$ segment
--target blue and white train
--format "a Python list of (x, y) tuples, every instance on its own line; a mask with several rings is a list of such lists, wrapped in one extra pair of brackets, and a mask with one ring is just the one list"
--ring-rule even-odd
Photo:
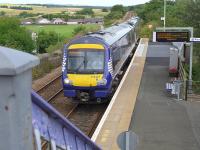
[(91, 33), (73, 40), (69, 43), (64, 46), (63, 57), (62, 72), (62, 76), (64, 95), (80, 102), (105, 102), (112, 92), (112, 87), (115, 80), (121, 69), (131, 53), (132, 53), (138, 39), (139, 19), (138, 17), (134, 17), (126, 22), (112, 26), (103, 30), (97, 32)]

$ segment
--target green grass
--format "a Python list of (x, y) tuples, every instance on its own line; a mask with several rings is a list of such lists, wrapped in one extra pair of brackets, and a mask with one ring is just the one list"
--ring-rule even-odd
[[(28, 25), (24, 27), (31, 31), (38, 33), (38, 32), (43, 30), (48, 32), (49, 31), (54, 31), (65, 38), (70, 39), (72, 39), (74, 35), (73, 34), (74, 29), (78, 26), (80, 26), (80, 25)], [(85, 26), (88, 31), (96, 30), (100, 27), (98, 25), (94, 24), (88, 24), (86, 25), (81, 25), (83, 26)]]

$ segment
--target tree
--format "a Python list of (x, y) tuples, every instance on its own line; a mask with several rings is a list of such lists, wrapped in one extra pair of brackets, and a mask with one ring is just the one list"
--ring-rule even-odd
[(90, 8), (85, 8), (81, 10), (76, 12), (76, 14), (81, 15), (92, 15), (90, 16), (94, 15), (94, 13), (92, 9)]
[(37, 40), (37, 44), (38, 52), (41, 53), (46, 53), (46, 49), (51, 45), (53, 45), (57, 43), (58, 42), (58, 38), (59, 38), (57, 34), (54, 32), (48, 32), (42, 31), (40, 32), (39, 32)]
[(195, 1), (191, 0), (187, 3), (184, 15), (182, 18), (188, 25), (189, 26), (193, 26), (195, 29), (195, 34), (196, 36), (200, 36), (200, 12), (199, 14), (200, 10), (200, 1)]
[(32, 41), (31, 34), (27, 32), (25, 28), (21, 27), (20, 26), (20, 21), (17, 19), (16, 18), (0, 17), (0, 45), (17, 49), (28, 52), (32, 52), (32, 51), (34, 48), (34, 42)]
[(104, 8), (103, 7), (102, 12), (108, 12), (108, 9)]
[[(176, 27), (189, 26), (194, 27), (194, 36), (196, 37), (200, 37), (200, 1), (198, 0), (177, 0), (175, 1), (167, 1), (166, 10), (166, 26), (168, 27), (173, 26), (171, 27)], [(151, 0), (151, 1), (145, 4), (135, 6), (128, 8), (135, 11), (143, 21), (143, 25), (141, 28), (143, 32), (141, 33), (143, 34), (148, 33), (146, 28), (148, 24), (152, 24), (152, 20), (154, 23), (155, 27), (159, 26), (163, 26), (163, 22), (160, 21), (160, 17), (164, 16), (163, 15), (163, 0)], [(200, 68), (199, 70), (200, 62), (200, 45), (198, 44), (194, 44), (194, 62), (193, 75), (195, 80), (200, 80)], [(150, 35), (152, 35), (151, 33), (150, 31)]]
[(86, 27), (84, 26), (79, 26), (75, 28), (74, 29), (73, 34), (76, 35), (79, 33), (84, 32), (86, 32)]
[(124, 5), (115, 5), (111, 8), (111, 12), (106, 16), (104, 18), (105, 25), (108, 26), (115, 22), (117, 20), (123, 17), (125, 13), (126, 12), (124, 7), (122, 6)]
[(121, 13), (125, 14), (125, 10), (123, 6), (124, 5), (115, 5), (111, 8), (111, 12), (123, 12)]
[(19, 16), (20, 17), (24, 18), (37, 16), (38, 14), (29, 13), (26, 11), (24, 11), (20, 13)]

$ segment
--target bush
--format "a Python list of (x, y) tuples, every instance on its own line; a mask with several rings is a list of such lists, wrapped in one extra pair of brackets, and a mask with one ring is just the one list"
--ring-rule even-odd
[(103, 7), (102, 12), (108, 12), (108, 9), (104, 8)]
[(121, 19), (124, 15), (126, 11), (125, 10), (123, 6), (121, 5), (116, 5), (111, 8), (111, 12), (106, 16), (105, 15), (104, 20), (105, 26), (109, 26), (115, 22), (116, 20)]
[(0, 17), (0, 45), (17, 49), (25, 51), (31, 53), (34, 48), (34, 43), (31, 37), (31, 35), (25, 28), (21, 27), (20, 26), (20, 21), (17, 19), (16, 18)]
[(8, 8), (8, 6), (6, 5), (1, 5), (0, 8)]
[(25, 10), (33, 10), (33, 8), (32, 7), (20, 6), (10, 6), (10, 9)]
[(19, 16), (20, 17), (24, 18), (31, 17), (38, 16), (38, 14), (29, 13), (25, 11), (24, 11), (20, 13)]
[(123, 5), (115, 5), (111, 8), (111, 12), (122, 12), (120, 13), (125, 14), (125, 7), (124, 9)]
[(90, 16), (94, 15), (94, 13), (92, 9), (90, 8), (85, 8), (81, 10), (76, 12), (76, 14), (81, 15), (92, 15)]
[(64, 42), (58, 42), (57, 44), (53, 45), (51, 45), (47, 48), (45, 50), (47, 53), (52, 54), (53, 52), (62, 48), (64, 44), (62, 43)]
[(44, 61), (43, 63), (42, 61), (42, 65), (41, 63), (39, 67), (34, 67), (32, 71), (33, 80), (34, 79), (36, 79), (43, 76), (44, 74), (48, 73), (53, 69), (55, 68), (52, 63), (48, 61)]
[(73, 32), (74, 35), (76, 35), (80, 33), (85, 33), (86, 31), (86, 27), (84, 26), (79, 26), (75, 28)]
[(54, 32), (48, 32), (43, 31), (39, 32), (37, 40), (37, 44), (38, 52), (41, 53), (46, 53), (46, 49), (51, 45), (53, 45), (57, 43), (59, 39), (58, 34), (57, 34)]

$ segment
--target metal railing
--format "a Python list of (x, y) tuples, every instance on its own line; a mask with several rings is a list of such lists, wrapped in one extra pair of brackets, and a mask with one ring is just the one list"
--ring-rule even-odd
[[(89, 150), (100, 150), (102, 149), (89, 139), (90, 138), (85, 135), (76, 127), (63, 116), (55, 109), (49, 104), (41, 98), (38, 94), (33, 91), (32, 91), (31, 95), (32, 101), (32, 121), (34, 137), (34, 146), (36, 150), (43, 150), (41, 149), (49, 150), (47, 149), (55, 150), (59, 149), (60, 150), (76, 150), (80, 149)], [(44, 143), (48, 143), (50, 144), (46, 144), (46, 148), (44, 148)]]
[(187, 93), (188, 95), (187, 90), (188, 88), (187, 83), (188, 75), (183, 66), (183, 64), (179, 58), (179, 79), (181, 82), (182, 83), (180, 89), (180, 95), (182, 99), (187, 100)]
[(184, 100), (189, 100), (187, 99), (192, 100), (199, 100), (200, 102), (200, 81), (189, 81), (188, 79), (189, 77), (183, 66), (182, 62), (180, 60), (179, 65), (179, 78), (182, 82), (181, 90), (181, 94)]

